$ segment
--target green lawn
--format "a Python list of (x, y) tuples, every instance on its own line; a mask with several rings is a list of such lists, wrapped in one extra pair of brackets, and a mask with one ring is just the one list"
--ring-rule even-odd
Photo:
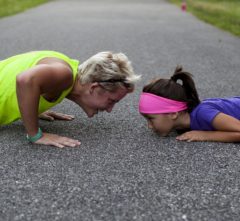
[[(186, 0), (187, 6), (187, 10), (191, 12), (199, 18), (224, 30), (226, 30), (238, 36), (240, 36), (240, 0)], [(178, 4), (180, 7), (182, 0), (169, 0), (169, 1)]]
[(18, 13), (27, 9), (38, 5), (50, 1), (48, 0), (0, 0), (0, 17), (2, 17)]

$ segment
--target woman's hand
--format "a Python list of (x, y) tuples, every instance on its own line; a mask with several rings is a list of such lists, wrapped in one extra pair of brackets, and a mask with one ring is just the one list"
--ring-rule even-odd
[(60, 148), (67, 147), (75, 147), (80, 146), (81, 143), (77, 140), (66, 137), (61, 136), (54, 134), (47, 133), (43, 133), (43, 136), (34, 143), (38, 144), (49, 145), (55, 146)]
[(60, 120), (65, 120), (70, 121), (74, 119), (74, 116), (73, 115), (69, 115), (55, 112), (53, 111), (48, 111), (41, 113), (39, 116), (40, 119), (49, 121)]

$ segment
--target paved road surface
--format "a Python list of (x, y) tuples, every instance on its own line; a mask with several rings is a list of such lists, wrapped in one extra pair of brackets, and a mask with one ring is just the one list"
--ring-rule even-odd
[(41, 220), (127, 220), (148, 221), (152, 220), (175, 221), (236, 221), (240, 219), (240, 144), (194, 143), (176, 142), (173, 135), (167, 138), (161, 139), (146, 129), (146, 123), (137, 112), (138, 97), (142, 87), (149, 80), (160, 75), (169, 76), (177, 64), (181, 64), (194, 75), (201, 98), (220, 96), (240, 95), (240, 39), (200, 21), (188, 13), (184, 13), (177, 7), (161, 0), (117, 0), (56, 0), (20, 14), (0, 20), (0, 59), (22, 52), (45, 49), (58, 50), (82, 61), (99, 51), (109, 50), (126, 53), (132, 61), (136, 73), (141, 74), (143, 79), (139, 84), (135, 92), (119, 103), (111, 114), (103, 113), (93, 119), (88, 119), (76, 105), (66, 101), (54, 108), (55, 110), (77, 115), (73, 122), (41, 122), (42, 130), (78, 138), (82, 141), (81, 147), (60, 149), (49, 147), (29, 145), (24, 137), (24, 129), (20, 121), (0, 129), (0, 220), (32, 220), (36, 221)]

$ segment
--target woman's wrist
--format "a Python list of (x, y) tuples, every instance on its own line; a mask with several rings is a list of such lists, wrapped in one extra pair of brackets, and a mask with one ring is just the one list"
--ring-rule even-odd
[(38, 129), (37, 135), (36, 133), (34, 136), (29, 136), (27, 133), (26, 137), (29, 142), (34, 143), (38, 140), (43, 136), (42, 130), (39, 128)]

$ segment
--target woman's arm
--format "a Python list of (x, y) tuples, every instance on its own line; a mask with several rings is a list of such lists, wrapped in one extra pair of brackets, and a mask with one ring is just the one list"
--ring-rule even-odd
[(187, 132), (181, 135), (176, 138), (178, 140), (187, 141), (191, 142), (192, 141), (207, 141), (228, 142), (240, 142), (240, 121), (237, 119), (228, 115), (221, 113), (219, 113), (214, 119), (212, 123), (212, 124), (216, 131), (193, 131)]
[[(71, 69), (67, 66), (58, 62), (53, 64), (41, 64), (34, 67), (24, 72), (17, 76), (16, 89), (17, 87), (17, 95), (19, 107), (24, 125), (29, 136), (34, 136), (38, 131), (38, 110), (40, 95), (43, 94), (52, 96), (56, 95), (60, 95), (62, 91), (70, 87), (72, 83), (73, 79)], [(65, 143), (70, 145), (73, 140), (71, 139), (66, 141), (62, 139), (58, 142), (59, 136), (54, 135), (51, 141), (51, 134), (43, 134), (43, 137), (35, 142), (37, 143), (54, 145), (60, 147), (65, 146)]]

